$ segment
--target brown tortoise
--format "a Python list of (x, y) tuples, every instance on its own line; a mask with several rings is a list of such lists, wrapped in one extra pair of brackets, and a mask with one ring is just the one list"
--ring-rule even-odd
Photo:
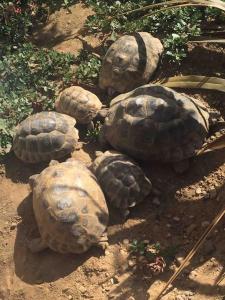
[(108, 89), (109, 92), (114, 91), (121, 93), (127, 92), (141, 85), (148, 83), (151, 77), (157, 68), (162, 51), (163, 51), (163, 47), (159, 39), (155, 38), (148, 32), (138, 32), (131, 35), (125, 35), (121, 37), (111, 45), (104, 57), (99, 77), (99, 86), (103, 89)]
[(120, 209), (125, 217), (129, 214), (129, 208), (135, 206), (144, 200), (150, 194), (152, 189), (152, 185), (149, 179), (145, 175), (141, 168), (131, 159), (127, 156), (121, 153), (114, 151), (107, 151), (104, 153), (97, 151), (97, 157), (92, 164), (91, 168), (96, 176), (101, 187), (105, 195), (107, 201), (113, 206)]
[(33, 207), (34, 213), (38, 226), (40, 234), (40, 238), (36, 238), (30, 241), (28, 245), (32, 252), (36, 252), (40, 251), (48, 247), (55, 251), (62, 253), (81, 253), (87, 251), (92, 245), (97, 244), (105, 246), (107, 239), (105, 232), (108, 221), (108, 210), (103, 193), (97, 182), (95, 176), (80, 162), (69, 158), (66, 162), (60, 163), (56, 161), (51, 161), (50, 165), (38, 175), (34, 175), (30, 177), (30, 183), (33, 193)]
[(75, 119), (69, 116), (55, 112), (41, 112), (30, 116), (23, 121), (17, 126), (13, 140), (13, 150), (18, 158), (25, 162), (32, 163), (37, 163), (43, 161), (49, 161), (52, 159), (58, 159), (72, 152), (77, 144), (79, 136), (76, 128), (74, 127), (76, 123)]
[(87, 124), (91, 128), (93, 128), (93, 124), (92, 121), (100, 110), (102, 106), (101, 102), (96, 95), (87, 90), (84, 89), (78, 86), (72, 86), (67, 88), (61, 92), (55, 103), (56, 111), (67, 114), (76, 119), (77, 123), (82, 124)]
[(149, 84), (140, 87), (128, 93), (119, 95), (111, 101), (109, 111), (104, 124), (101, 130), (101, 136), (102, 140), (106, 140), (112, 147), (139, 160), (156, 160), (164, 162), (176, 162), (184, 160), (195, 155), (197, 151), (201, 148), (208, 133), (209, 119), (209, 114), (206, 108), (201, 102), (186, 95), (178, 93), (169, 88), (158, 85)]

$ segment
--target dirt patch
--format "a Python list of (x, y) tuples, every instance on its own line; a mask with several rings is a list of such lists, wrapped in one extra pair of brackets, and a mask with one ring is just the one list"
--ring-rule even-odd
[(71, 6), (69, 10), (67, 9), (61, 9), (50, 16), (48, 22), (44, 25), (38, 25), (33, 34), (33, 41), (37, 46), (46, 48), (50, 49), (54, 49), (61, 52), (69, 52), (73, 54), (77, 54), (79, 50), (83, 48), (86, 43), (93, 48), (99, 46), (99, 39), (96, 37), (87, 33), (84, 27), (85, 20), (88, 16), (93, 14), (92, 10), (81, 3)]
[[(223, 150), (193, 158), (190, 162), (190, 167), (185, 174), (177, 175), (170, 165), (163, 165), (154, 163), (141, 165), (153, 184), (155, 192), (143, 203), (132, 210), (128, 220), (123, 222), (117, 211), (110, 209), (110, 224), (108, 228), (109, 242), (109, 247), (106, 252), (94, 247), (82, 255), (61, 255), (50, 250), (45, 251), (39, 254), (31, 254), (27, 248), (26, 241), (37, 234), (37, 228), (34, 218), (32, 207), (32, 202), (28, 182), (29, 176), (38, 173), (45, 168), (47, 164), (35, 165), (26, 165), (19, 161), (13, 153), (9, 153), (1, 165), (0, 172), (0, 294), (0, 299), (9, 300), (46, 300), (85, 299), (104, 300), (108, 299), (123, 300), (139, 300), (152, 299), (156, 295), (203, 232), (208, 224), (220, 209), (224, 201), (223, 197), (217, 198), (220, 188), (224, 186), (225, 168), (225, 154)], [(216, 284), (224, 272), (225, 223), (223, 219), (209, 237), (196, 256), (170, 289), (163, 300), (222, 300), (225, 296), (225, 281)], [(48, 24), (34, 33), (36, 43), (40, 46), (74, 53), (82, 47), (82, 42), (75, 36), (79, 35), (95, 47), (100, 43), (95, 36), (82, 36), (82, 28), (86, 17), (91, 14), (91, 10), (77, 4), (71, 8), (71, 13), (61, 10), (50, 17)], [(157, 79), (168, 75), (181, 74), (194, 74), (224, 76), (224, 59), (225, 55), (224, 48), (205, 45), (191, 47), (189, 55), (179, 68), (164, 63), (157, 74)], [(136, 263), (130, 264), (131, 257), (124, 242), (128, 239), (148, 240), (152, 242), (158, 242), (165, 247), (174, 246), (177, 258), (168, 264), (163, 274), (153, 277)], [(223, 95), (217, 92), (185, 91), (207, 103), (211, 107), (215, 107), (225, 117)], [(89, 143), (83, 138), (83, 145), (81, 149), (74, 152), (71, 156), (88, 164), (94, 159), (95, 150), (99, 150), (100, 146), (94, 142)]]

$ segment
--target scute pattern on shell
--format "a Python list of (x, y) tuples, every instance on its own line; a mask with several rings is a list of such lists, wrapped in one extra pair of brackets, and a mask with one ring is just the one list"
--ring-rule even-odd
[(64, 113), (71, 116), (75, 118), (78, 123), (83, 124), (87, 124), (91, 122), (95, 117), (102, 106), (101, 102), (96, 95), (78, 86), (72, 86), (62, 91), (55, 103), (55, 107), (58, 112)]
[(30, 116), (23, 121), (17, 126), (13, 141), (13, 148), (15, 153), (18, 158), (25, 162), (31, 163), (35, 163), (43, 161), (47, 161), (60, 158), (70, 153), (74, 150), (79, 137), (77, 129), (74, 127), (76, 122), (74, 119), (69, 116), (55, 112), (42, 112)]
[(91, 167), (96, 176), (105, 195), (107, 200), (114, 206), (125, 210), (130, 207), (132, 207), (141, 202), (151, 193), (152, 185), (150, 181), (145, 175), (141, 168), (131, 159), (127, 156), (121, 153), (114, 151), (107, 151), (100, 156), (96, 158)]
[(99, 77), (99, 86), (103, 89), (112, 88), (118, 92), (122, 93), (130, 91), (135, 88), (144, 84), (148, 83), (150, 79), (157, 67), (163, 50), (163, 47), (159, 39), (153, 37), (150, 33), (144, 32), (138, 32), (132, 35), (125, 35), (121, 37), (110, 46), (104, 58)]
[(51, 165), (40, 173), (35, 179), (31, 181), (31, 186), (33, 190), (33, 206), (35, 217), (37, 222), (41, 237), (48, 246), (53, 250), (62, 253), (81, 253), (87, 251), (92, 245), (97, 243), (105, 230), (108, 222), (108, 210), (103, 193), (97, 182), (95, 177), (81, 162), (71, 159), (63, 163)]
[(107, 118), (105, 119), (105, 123), (102, 129), (102, 133), (105, 139), (116, 149), (131, 156), (140, 160), (157, 160), (167, 162), (175, 162), (194, 156), (197, 150), (201, 148), (208, 131), (208, 123), (209, 115), (206, 108), (200, 102), (185, 95), (177, 93), (171, 89), (158, 85), (149, 84), (140, 87), (128, 93), (120, 95), (112, 100)]

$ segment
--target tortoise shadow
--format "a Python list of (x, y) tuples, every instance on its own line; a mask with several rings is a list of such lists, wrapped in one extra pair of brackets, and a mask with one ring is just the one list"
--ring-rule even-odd
[(102, 251), (94, 248), (85, 253), (80, 255), (68, 254), (66, 255), (57, 253), (49, 249), (45, 251), (35, 254), (31, 253), (27, 247), (27, 237), (32, 236), (33, 237), (38, 235), (38, 231), (33, 212), (32, 203), (32, 199), (31, 194), (25, 198), (18, 207), (18, 215), (21, 216), (22, 220), (17, 227), (17, 232), (14, 249), (14, 256), (15, 272), (18, 277), (23, 281), (30, 284), (39, 284), (45, 282), (53, 282), (68, 275), (73, 272), (87, 260), (92, 256), (98, 257), (102, 255)]

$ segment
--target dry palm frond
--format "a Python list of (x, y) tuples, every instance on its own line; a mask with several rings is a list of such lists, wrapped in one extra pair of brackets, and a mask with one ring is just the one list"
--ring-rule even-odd
[(218, 137), (214, 140), (208, 143), (199, 150), (196, 155), (198, 155), (208, 152), (225, 148), (225, 134), (222, 134), (222, 135)]
[(191, 40), (187, 42), (189, 43), (220, 43), (224, 44), (225, 43), (225, 39), (216, 39), (204, 38), (206, 39), (196, 40)]
[[(185, 6), (199, 6), (212, 7), (217, 8), (223, 11), (225, 11), (225, 4), (223, 1), (217, 0), (170, 0), (171, 1), (167, 1), (159, 3), (149, 5), (136, 9), (125, 12), (120, 15), (127, 15), (132, 13), (137, 12), (148, 10), (151, 10), (150, 14), (145, 15), (143, 16), (148, 16), (155, 13), (168, 9), (177, 8)], [(151, 12), (155, 9), (157, 9), (153, 12)]]
[(204, 89), (215, 90), (223, 92), (225, 92), (225, 79), (221, 78), (205, 76), (191, 75), (187, 75), (189, 76), (178, 76), (166, 78), (155, 82), (156, 84), (160, 84), (167, 87), (176, 88), (189, 88)]

